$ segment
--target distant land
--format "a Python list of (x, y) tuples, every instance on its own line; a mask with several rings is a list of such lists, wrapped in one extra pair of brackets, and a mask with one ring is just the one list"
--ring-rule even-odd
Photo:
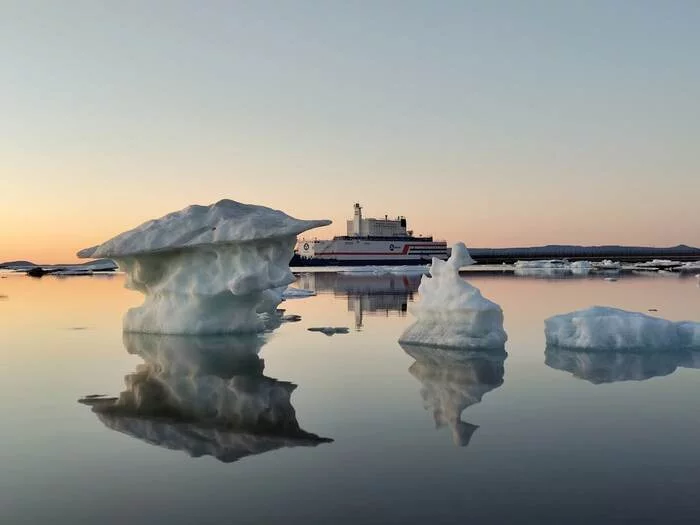
[(678, 261), (691, 261), (700, 260), (700, 249), (681, 244), (673, 247), (650, 247), (611, 245), (590, 246), (568, 245), (549, 245), (533, 247), (498, 248), (470, 248), (469, 252), (478, 263), (488, 264), (513, 263), (518, 260), (561, 259), (598, 261), (608, 259), (624, 262), (641, 262), (652, 259), (672, 259)]
[(117, 269), (116, 263), (109, 259), (98, 259), (83, 263), (51, 264), (40, 264), (29, 261), (23, 260), (8, 261), (0, 263), (0, 269), (14, 270), (19, 271), (26, 271), (38, 268), (45, 270), (47, 272), (74, 269), (82, 269), (86, 271), (113, 271)]

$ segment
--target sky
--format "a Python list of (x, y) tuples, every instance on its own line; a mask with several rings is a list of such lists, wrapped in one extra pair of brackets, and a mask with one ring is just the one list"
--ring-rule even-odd
[(0, 260), (26, 259), (43, 263), (75, 261), (75, 251), (192, 203), (207, 204), (225, 198), (275, 207), (299, 218), (330, 218), (335, 224), (315, 233), (319, 238), (343, 233), (354, 202), (361, 202), (366, 216), (405, 215), (415, 232), (481, 247), (571, 244), (700, 245), (700, 146), (700, 3), (694, 0), (583, 1), (533, 0), (434, 1), (289, 1), (69, 0), (4, 0), (0, 10)]

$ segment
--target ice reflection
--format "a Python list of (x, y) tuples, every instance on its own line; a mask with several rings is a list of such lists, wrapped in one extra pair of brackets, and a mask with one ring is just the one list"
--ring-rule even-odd
[(437, 428), (448, 426), (451, 430), (454, 443), (459, 446), (466, 446), (478, 426), (461, 420), (461, 414), (466, 408), (481, 401), (485, 394), (501, 386), (504, 381), (504, 361), (507, 355), (505, 351), (499, 352), (485, 352), (465, 350), (450, 350), (414, 345), (401, 345), (404, 351), (416, 361), (410, 366), (409, 371), (422, 385), (420, 393), (424, 403), (424, 408), (431, 411)]
[(295, 411), (289, 400), (296, 384), (263, 376), (264, 362), (258, 355), (265, 342), (263, 335), (233, 336), (167, 336), (148, 334), (124, 333), (124, 343), (128, 351), (145, 359), (135, 372), (125, 377), (126, 388), (117, 398), (87, 397), (80, 401), (88, 404), (107, 427), (161, 447), (185, 452), (194, 457), (210, 455), (224, 462), (232, 462), (244, 457), (284, 447), (310, 446), (333, 441), (302, 430), (297, 421)]
[(603, 351), (592, 352), (572, 350), (554, 347), (548, 347), (545, 351), (545, 364), (554, 369), (570, 372), (575, 377), (597, 384), (610, 383), (622, 381), (641, 381), (656, 377), (664, 376), (674, 373), (679, 367), (690, 368), (700, 368), (700, 352), (689, 352), (685, 351), (673, 352), (665, 351), (638, 353), (627, 352)]

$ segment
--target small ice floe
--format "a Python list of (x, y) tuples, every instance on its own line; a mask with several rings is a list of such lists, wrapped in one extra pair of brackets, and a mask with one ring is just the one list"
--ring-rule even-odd
[(193, 205), (147, 222), (95, 246), (80, 251), (77, 256), (84, 258), (106, 257), (116, 262), (126, 275), (125, 287), (144, 293), (145, 299), (143, 305), (129, 310), (124, 317), (123, 328), (129, 332), (172, 334), (214, 334), (260, 332), (269, 328), (267, 321), (279, 322), (274, 310), (282, 299), (281, 290), (296, 280), (289, 268), (297, 235), (310, 229), (330, 224), (329, 220), (298, 220), (278, 210), (227, 200), (222, 200), (208, 206)]
[(550, 260), (537, 260), (527, 261), (519, 260), (514, 263), (515, 269), (561, 269), (568, 270), (571, 265), (568, 261), (557, 259), (552, 259)]
[(406, 275), (427, 274), (429, 271), (429, 266), (425, 265), (406, 265), (402, 266), (395, 266), (387, 268), (388, 272), (394, 275)]
[(621, 263), (616, 261), (608, 260), (607, 259), (599, 262), (593, 262), (592, 265), (593, 269), (602, 271), (621, 270)]
[(287, 315), (283, 315), (281, 319), (283, 323), (284, 322), (297, 322), (302, 320), (302, 316), (295, 314), (289, 314)]
[(328, 336), (331, 336), (335, 334), (345, 334), (349, 333), (349, 327), (311, 327), (306, 330), (313, 332), (319, 332), (324, 334)]
[(91, 394), (83, 397), (78, 400), (79, 403), (86, 405), (93, 406), (101, 404), (111, 405), (117, 401), (119, 397), (108, 396), (104, 394)]
[(336, 272), (343, 275), (373, 275), (377, 276), (382, 275), (389, 273), (388, 267), (378, 266), (358, 266)]
[(399, 339), (399, 343), (450, 348), (466, 348), (503, 349), (507, 336), (503, 328), (503, 313), (499, 305), (483, 297), (479, 290), (461, 278), (459, 274), (459, 269), (474, 263), (464, 243), (456, 243), (452, 249), (452, 253), (447, 262), (434, 258), (430, 270), (430, 276), (422, 276), (419, 288), (420, 302), (414, 305), (411, 311), (417, 318), (416, 322), (407, 328)]
[(292, 287), (287, 287), (282, 293), (282, 298), (287, 299), (297, 299), (315, 296), (316, 292), (312, 290), (301, 289)]
[(591, 272), (592, 268), (592, 262), (583, 260), (579, 261), (572, 262), (570, 266), (572, 274), (577, 275), (585, 275)]
[(684, 273), (688, 272), (692, 272), (700, 270), (700, 261), (690, 261), (692, 262), (687, 262), (683, 263), (680, 267), (677, 268), (677, 270)]
[(656, 271), (666, 269), (673, 269), (681, 267), (682, 263), (678, 261), (674, 261), (665, 259), (655, 259), (650, 261), (640, 262), (633, 264), (632, 266), (635, 270)]
[(604, 280), (610, 282), (616, 282), (618, 279), (615, 277), (605, 277)]
[(80, 268), (66, 268), (68, 269), (59, 270), (52, 272), (52, 275), (59, 276), (93, 276), (93, 270)]
[[(514, 275), (525, 277), (557, 277), (572, 274), (572, 265), (568, 261), (556, 259), (550, 260), (518, 261), (514, 262)], [(588, 269), (583, 271), (587, 273)]]
[(675, 322), (636, 312), (631, 312), (614, 308), (597, 306), (586, 309), (551, 317), (545, 320), (545, 333), (547, 345), (563, 348), (602, 351), (667, 352), (689, 350), (700, 350), (700, 323), (691, 321)]

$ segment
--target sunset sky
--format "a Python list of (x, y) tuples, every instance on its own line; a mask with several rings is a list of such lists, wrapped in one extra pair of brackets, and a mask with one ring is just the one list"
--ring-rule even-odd
[(335, 224), (316, 233), (324, 237), (343, 232), (355, 201), (363, 204), (366, 216), (406, 215), (414, 231), (481, 247), (559, 244), (700, 245), (700, 1), (434, 1), (185, 1), (9, 0), (0, 4), (0, 261), (71, 262), (78, 250), (191, 203), (207, 204), (225, 198), (273, 206), (300, 218), (331, 218)]

